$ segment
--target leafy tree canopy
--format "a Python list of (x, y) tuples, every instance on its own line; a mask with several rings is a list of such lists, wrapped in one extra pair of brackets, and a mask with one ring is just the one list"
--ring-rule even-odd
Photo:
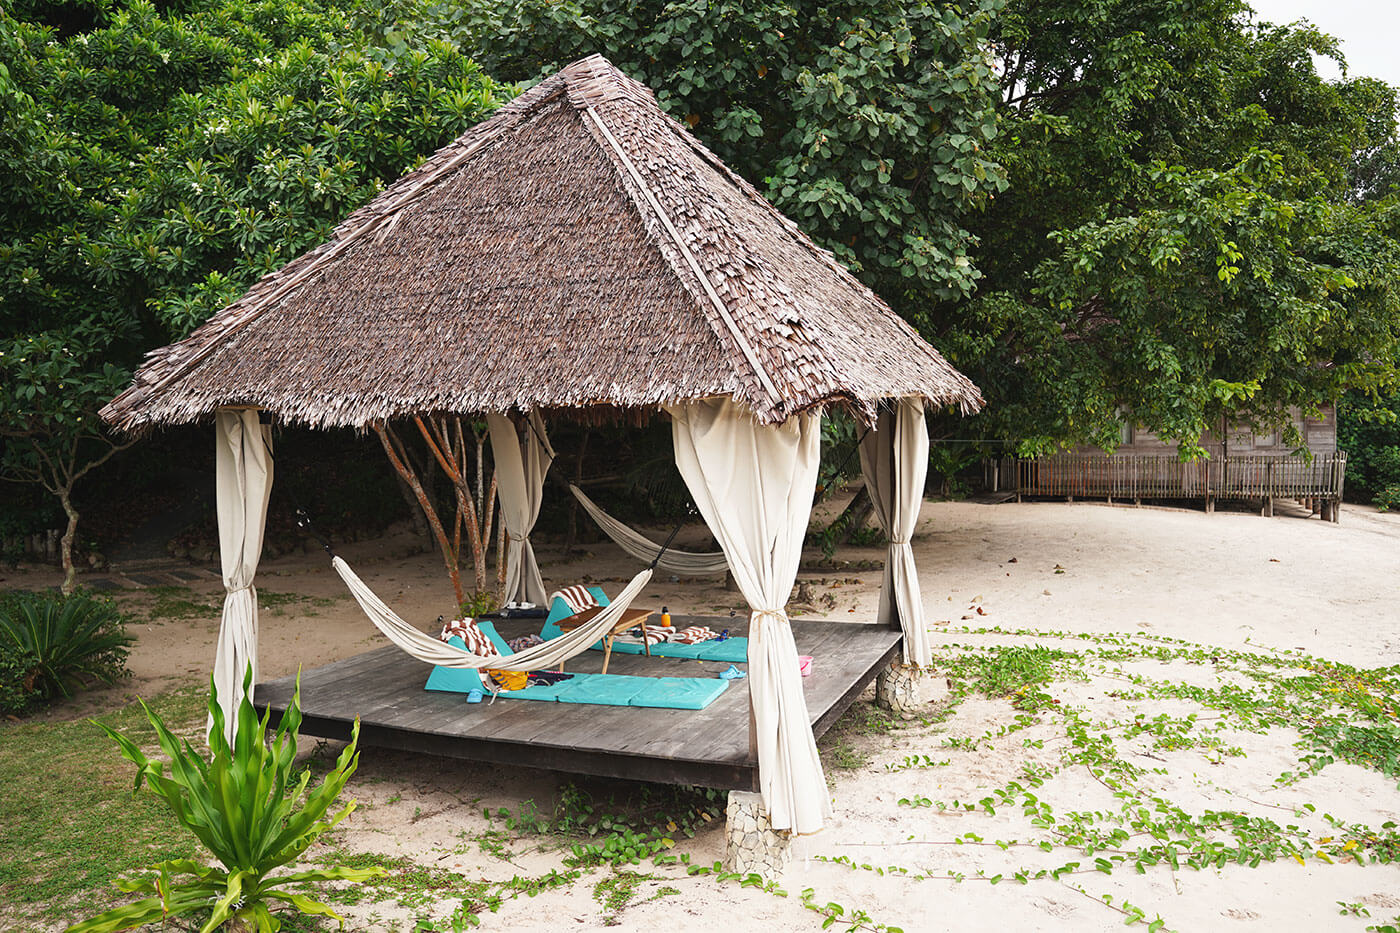
[(977, 258), (986, 278), (974, 300), (942, 304), (933, 338), (982, 386), (990, 404), (972, 428), (984, 437), (1013, 439), (1024, 453), (1087, 440), (1113, 447), (1123, 413), (1196, 454), (1196, 438), (1222, 415), (1277, 426), (1289, 404), (1309, 408), (1334, 400), (1348, 386), (1376, 388), (1395, 381), (1398, 260), (1393, 205), (1357, 202), (1388, 191), (1396, 148), (1395, 91), (1374, 78), (1323, 81), (1313, 68), (1313, 54), (1340, 58), (1335, 41), (1311, 28), (1257, 25), (1239, 0), (1060, 0), (1048, 3), (1011, 0), (991, 35), (1002, 70), (1001, 131), (987, 152), (1008, 170), (1009, 189), (968, 225), (983, 244)]
[(0, 366), (6, 383), (0, 405), (0, 478), (33, 482), (38, 464), (66, 481), (46, 484), (70, 516), (63, 552), (67, 565), (77, 518), (70, 501), (73, 482), (111, 451), (95, 411), (130, 379), (130, 368), (145, 350), (181, 337), (257, 279), (327, 237), (333, 225), (431, 152), (495, 110), (502, 90), (450, 43), (394, 36), (388, 43), (354, 0), (192, 0), (158, 7), (147, 0), (108, 0), (98, 3), (29, 3), (0, 15), (0, 226)]

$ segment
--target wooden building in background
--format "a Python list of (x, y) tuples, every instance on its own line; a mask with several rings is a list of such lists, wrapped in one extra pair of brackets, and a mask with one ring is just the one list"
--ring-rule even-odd
[(1294, 409), (1291, 418), (1310, 456), (1306, 456), (1289, 444), (1282, 430), (1258, 436), (1249, 429), (1223, 421), (1200, 439), (1209, 457), (1185, 463), (1177, 458), (1177, 445), (1125, 422), (1120, 446), (1112, 452), (1086, 445), (1062, 454), (1035, 458), (1007, 458), (995, 465), (989, 478), (993, 487), (1017, 495), (1116, 500), (1202, 500), (1209, 513), (1219, 500), (1257, 501), (1264, 515), (1271, 515), (1275, 499), (1297, 499), (1327, 520), (1337, 521), (1344, 483), (1346, 454), (1338, 450), (1336, 408), (1328, 405), (1313, 419)]

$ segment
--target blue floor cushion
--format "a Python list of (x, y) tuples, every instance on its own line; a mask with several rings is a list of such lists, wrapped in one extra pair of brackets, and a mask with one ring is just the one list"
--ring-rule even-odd
[[(426, 683), (425, 690), (466, 693), (472, 690), (481, 690), (485, 692), (480, 674), (476, 670), (467, 668), (453, 668), (441, 666), (435, 666)], [(460, 637), (454, 636), (447, 643), (465, 651), (465, 644)], [(495, 632), (494, 627), (488, 632), (488, 637)]]
[(720, 696), (731, 681), (715, 678), (645, 678), (652, 682), (632, 698), (629, 705), (642, 707), (702, 710)]
[[(533, 685), (520, 690), (499, 692), (501, 699), (519, 699), (578, 704), (702, 710), (722, 694), (731, 682), (715, 678), (658, 678), (626, 675), (575, 673), (570, 679), (551, 685)], [(473, 689), (481, 689), (488, 694), (474, 670), (437, 667), (429, 678), (426, 689), (436, 691), (466, 693)]]
[(746, 637), (739, 636), (726, 639), (722, 641), (713, 640), (700, 643), (694, 647), (698, 648), (698, 659), (706, 661), (716, 661), (732, 663), (746, 663), (748, 659), (748, 641)]
[[(714, 640), (692, 644), (663, 642), (653, 645), (651, 649), (651, 656), (724, 662), (729, 663), (747, 663), (748, 638), (740, 636), (726, 639), (722, 641)], [(644, 654), (642, 645), (614, 641), (613, 652), (617, 654)], [(600, 644), (593, 648), (602, 648)]]
[(600, 675), (577, 675), (567, 682), (569, 689), (562, 689), (556, 694), (557, 702), (595, 705), (624, 706), (630, 705), (631, 699), (642, 692), (654, 678), (624, 675)]
[(498, 653), (504, 656), (508, 656), (515, 653), (509, 646), (505, 640), (497, 631), (492, 621), (483, 621), (477, 620), (477, 626), (480, 631), (485, 634), (495, 647)]

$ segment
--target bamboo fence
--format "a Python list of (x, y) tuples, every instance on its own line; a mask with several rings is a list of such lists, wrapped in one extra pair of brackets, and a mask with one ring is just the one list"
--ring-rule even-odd
[(1293, 499), (1328, 506), (1322, 510), (1334, 519), (1343, 492), (1346, 461), (1345, 451), (1315, 455), (1310, 461), (1301, 457), (1246, 455), (1182, 462), (1171, 456), (1100, 454), (1067, 454), (1009, 461), (1016, 495), (1121, 499), (1205, 499), (1208, 506), (1220, 499), (1262, 499), (1270, 512), (1272, 499)]

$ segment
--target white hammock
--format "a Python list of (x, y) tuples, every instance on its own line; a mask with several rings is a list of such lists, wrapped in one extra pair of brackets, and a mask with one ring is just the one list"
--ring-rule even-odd
[(687, 552), (669, 548), (662, 554), (662, 547), (606, 513), (575, 485), (570, 484), (569, 489), (585, 510), (604, 533), (630, 555), (648, 564), (655, 560), (661, 569), (684, 576), (719, 575), (729, 570), (724, 552)]
[(583, 652), (609, 632), (625, 610), (651, 579), (652, 572), (649, 568), (636, 575), (609, 605), (597, 617), (575, 630), (513, 655), (484, 657), (456, 647), (417, 629), (398, 616), (338, 556), (333, 558), (333, 565), (365, 613), (381, 632), (406, 653), (428, 664), (453, 668), (533, 671), (546, 669)]

